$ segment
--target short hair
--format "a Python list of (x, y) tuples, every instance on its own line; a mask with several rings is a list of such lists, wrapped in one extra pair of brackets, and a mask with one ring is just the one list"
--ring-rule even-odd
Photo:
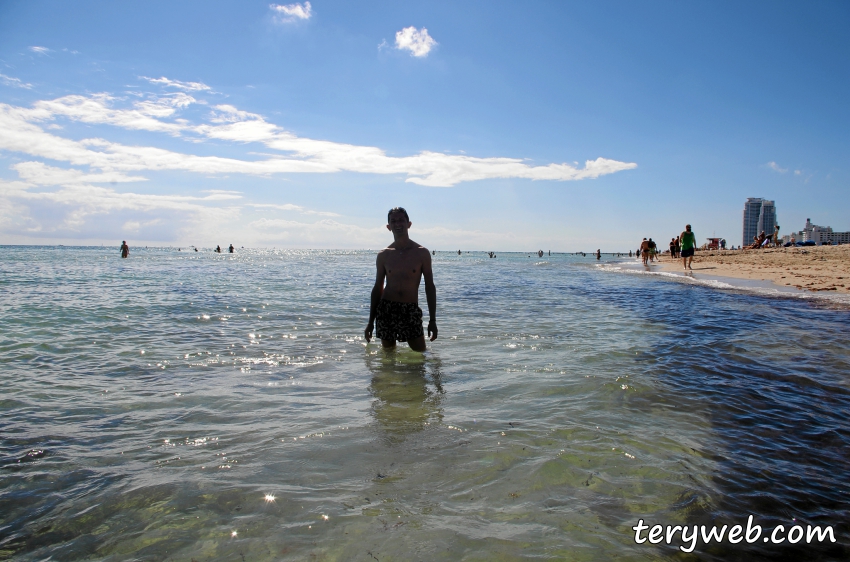
[(390, 215), (394, 213), (403, 213), (407, 221), (410, 222), (410, 220), (407, 211), (402, 207), (394, 207), (388, 211), (387, 219), (389, 223), (390, 217)]

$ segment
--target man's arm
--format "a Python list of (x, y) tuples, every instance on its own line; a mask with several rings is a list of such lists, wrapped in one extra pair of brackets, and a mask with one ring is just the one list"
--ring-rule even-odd
[(431, 256), (426, 249), (424, 253), (424, 257), (422, 265), (422, 271), (425, 283), (425, 289), (426, 297), (429, 313), (429, 319), (427, 331), (430, 337), (430, 341), (437, 339), (438, 331), (436, 323), (436, 288), (433, 280), (433, 276)]
[(369, 321), (365, 330), (364, 335), (367, 342), (371, 341), (373, 331), (377, 308), (382, 296), (386, 274), (384, 263), (384, 255), (383, 251), (378, 254), (376, 261), (376, 268), (377, 270), (375, 283), (371, 292)]

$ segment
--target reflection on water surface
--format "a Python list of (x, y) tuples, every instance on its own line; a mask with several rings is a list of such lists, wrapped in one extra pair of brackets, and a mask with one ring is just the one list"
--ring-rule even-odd
[(850, 410), (848, 312), (792, 299), (773, 299), (596, 267), (595, 259), (555, 255), (538, 262), (519, 255), (436, 254), (440, 338), (424, 356), (405, 349), (387, 352), (362, 340), (375, 257), (370, 252), (246, 251), (233, 255), (182, 254), (166, 249), (138, 250), (126, 261), (100, 249), (7, 248), (0, 269), (0, 370), (0, 556), (24, 560), (52, 559), (347, 559), (512, 560), (532, 557), (562, 559), (680, 559), (676, 546), (634, 545), (632, 527), (640, 519), (664, 524), (741, 523), (750, 512), (765, 526), (792, 521), (835, 526), (838, 543), (818, 546), (699, 546), (699, 559), (848, 559), (848, 445)]

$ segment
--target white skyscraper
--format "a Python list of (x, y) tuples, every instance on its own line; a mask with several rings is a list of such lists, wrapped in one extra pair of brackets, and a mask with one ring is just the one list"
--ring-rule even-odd
[(758, 236), (763, 231), (769, 236), (773, 234), (776, 223), (776, 210), (774, 201), (767, 200), (760, 198), (748, 198), (745, 204), (743, 215), (743, 240), (742, 245), (746, 246), (752, 244), (754, 237)]

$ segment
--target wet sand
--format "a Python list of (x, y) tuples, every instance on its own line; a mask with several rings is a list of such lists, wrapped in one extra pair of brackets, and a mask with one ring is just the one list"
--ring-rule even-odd
[[(850, 245), (734, 251), (698, 251), (692, 263), (692, 270), (716, 276), (744, 279), (769, 281), (780, 286), (794, 287), (814, 291), (833, 291), (841, 293), (850, 293)], [(666, 271), (682, 271), (682, 259), (672, 260), (666, 255), (658, 264)]]

